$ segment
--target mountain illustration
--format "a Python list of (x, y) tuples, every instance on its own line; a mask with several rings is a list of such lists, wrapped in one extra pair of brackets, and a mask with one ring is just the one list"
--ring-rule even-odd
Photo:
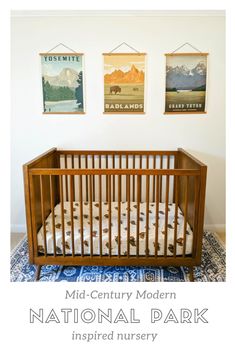
[(175, 67), (169, 66), (166, 67), (166, 86), (167, 90), (178, 89), (196, 89), (207, 86), (206, 85), (206, 66), (203, 62), (199, 62), (194, 68), (190, 70), (186, 65), (176, 66)]
[(199, 62), (196, 67), (191, 71), (194, 72), (200, 75), (206, 75), (206, 66), (203, 62)]
[(104, 82), (107, 84), (112, 84), (131, 83), (144, 83), (144, 73), (142, 70), (138, 70), (135, 65), (132, 65), (130, 70), (126, 72), (124, 72), (121, 70), (115, 70), (110, 74), (105, 74), (104, 77)]
[(79, 73), (73, 69), (69, 68), (65, 68), (56, 76), (52, 76), (44, 75), (44, 79), (46, 83), (47, 80), (51, 86), (66, 87), (74, 88), (78, 86), (77, 79), (78, 81), (78, 75)]

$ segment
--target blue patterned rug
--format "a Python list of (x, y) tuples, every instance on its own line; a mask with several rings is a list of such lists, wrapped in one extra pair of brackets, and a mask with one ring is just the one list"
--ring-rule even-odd
[[(111, 266), (60, 266), (48, 265), (42, 267), (40, 281), (65, 282), (69, 281), (72, 282), (184, 282), (189, 280), (188, 268), (184, 267), (137, 267), (131, 266), (127, 267)], [(205, 231), (203, 241), (202, 266), (194, 268), (194, 280), (200, 282), (220, 282), (225, 281), (226, 277), (225, 252), (225, 248), (215, 234)], [(11, 255), (11, 282), (29, 282), (34, 281), (35, 270), (35, 266), (28, 263), (28, 245), (26, 236), (13, 251)]]

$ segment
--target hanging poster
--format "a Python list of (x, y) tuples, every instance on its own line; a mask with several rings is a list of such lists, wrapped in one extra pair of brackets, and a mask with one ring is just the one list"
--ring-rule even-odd
[(206, 96), (207, 74), (207, 53), (175, 53), (173, 54), (166, 54), (166, 80), (165, 103), (165, 114), (186, 113), (186, 114), (193, 113), (206, 113)]
[(43, 100), (43, 114), (84, 114), (84, 82), (83, 59), (83, 54), (71, 53), (41, 53), (42, 78)]
[(129, 114), (144, 114), (144, 106), (145, 74), (145, 53), (110, 53), (108, 54), (104, 54), (104, 113)]

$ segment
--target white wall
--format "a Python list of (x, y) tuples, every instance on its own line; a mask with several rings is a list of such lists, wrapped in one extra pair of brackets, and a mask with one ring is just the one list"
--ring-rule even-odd
[[(225, 221), (225, 53), (225, 21), (223, 16), (173, 16), (167, 13), (163, 16), (155, 12), (156, 16), (106, 16), (102, 15), (70, 16), (16, 16), (12, 18), (12, 174), (12, 212), (11, 217), (12, 231), (20, 231), (25, 229), (24, 200), (22, 169), (22, 164), (55, 145), (61, 148), (90, 149), (175, 149), (179, 147), (185, 148), (208, 165), (207, 193), (206, 198), (206, 228), (223, 228)], [(45, 52), (60, 42), (85, 55), (86, 99), (86, 108), (87, 114), (67, 116), (42, 116), (42, 105), (41, 78), (39, 52)], [(164, 85), (165, 53), (172, 51), (184, 42), (189, 42), (204, 52), (209, 52), (208, 115), (179, 115), (175, 116), (163, 115), (164, 107)], [(140, 51), (147, 53), (147, 91), (146, 114), (142, 116), (114, 115), (103, 115), (103, 84), (102, 53), (109, 51), (124, 41), (135, 47)]]

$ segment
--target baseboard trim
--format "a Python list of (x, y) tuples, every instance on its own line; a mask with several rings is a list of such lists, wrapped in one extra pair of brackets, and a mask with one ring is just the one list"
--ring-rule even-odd
[(224, 233), (226, 232), (226, 225), (224, 224), (206, 224), (204, 227), (205, 230), (213, 232)]
[(11, 224), (11, 233), (26, 233), (26, 226), (23, 224)]

